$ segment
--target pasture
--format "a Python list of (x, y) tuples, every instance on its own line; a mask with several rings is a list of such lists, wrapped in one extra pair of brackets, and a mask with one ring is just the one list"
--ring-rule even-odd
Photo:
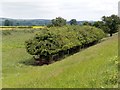
[(33, 29), (29, 30), (4, 30), (2, 36), (2, 87), (5, 88), (117, 88), (118, 86), (117, 79), (118, 81), (117, 73), (118, 75), (118, 66), (117, 68), (118, 62), (118, 37), (117, 39), (118, 34), (116, 34), (112, 37), (107, 38), (106, 40), (102, 42), (83, 50), (75, 54), (65, 58), (62, 60), (49, 65), (39, 66), (35, 66), (31, 65), (34, 61), (31, 55), (30, 55), (26, 52), (25, 45), (25, 41), (34, 36), (40, 29), (32, 30)]

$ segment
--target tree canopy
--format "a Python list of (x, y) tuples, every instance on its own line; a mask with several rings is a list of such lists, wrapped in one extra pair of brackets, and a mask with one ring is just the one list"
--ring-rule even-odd
[(112, 34), (117, 32), (118, 31), (118, 27), (120, 23), (120, 18), (116, 15), (112, 15), (110, 16), (104, 16), (103, 15), (102, 20), (104, 24), (108, 29), (107, 31), (110, 35), (111, 37), (112, 35)]
[(92, 24), (90, 22), (86, 21), (82, 24), (84, 25), (88, 25), (91, 26)]
[(71, 19), (70, 21), (70, 25), (77, 25), (77, 23), (76, 19)]
[(5, 26), (12, 26), (13, 23), (9, 20), (5, 20), (4, 25)]
[(66, 25), (66, 20), (65, 19), (61, 17), (57, 17), (56, 19), (52, 19), (52, 25), (55, 26), (62, 26)]

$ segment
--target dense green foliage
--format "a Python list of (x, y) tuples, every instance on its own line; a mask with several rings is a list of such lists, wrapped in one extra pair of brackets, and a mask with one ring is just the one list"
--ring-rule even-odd
[(77, 25), (77, 23), (76, 19), (71, 19), (70, 21), (70, 25)]
[(57, 17), (56, 19), (52, 19), (51, 21), (53, 26), (62, 26), (66, 25), (66, 20), (65, 19), (61, 17)]
[(106, 33), (108, 33), (109, 28), (105, 25), (103, 21), (98, 21), (94, 22), (93, 26), (94, 26), (101, 29)]
[(106, 26), (107, 28), (108, 26), (108, 31), (107, 31), (110, 35), (111, 37), (112, 35), (112, 34), (117, 32), (118, 31), (118, 27), (120, 24), (120, 18), (116, 15), (112, 15), (107, 17), (105, 16), (102, 17), (103, 22)]
[(93, 24), (93, 26), (94, 26), (101, 29), (106, 33), (110, 34), (111, 37), (113, 35), (111, 34), (118, 32), (118, 28), (120, 24), (120, 18), (116, 15), (112, 15), (110, 16), (104, 16), (102, 17), (102, 21), (98, 21)]
[(87, 21), (86, 20), (83, 24), (83, 25), (87, 25), (92, 26), (92, 23), (91, 23)]
[(60, 57), (61, 53), (65, 53), (67, 52), (68, 54), (75, 51), (87, 46), (89, 46), (97, 42), (104, 37), (104, 34), (102, 30), (92, 27), (88, 26), (65, 26), (60, 28), (52, 27), (50, 28), (45, 30), (41, 30), (39, 33), (34, 36), (34, 38), (27, 41), (26, 42), (26, 48), (28, 53), (32, 55), (36, 55), (41, 58), (41, 57), (48, 58), (45, 60), (50, 60), (48, 59), (52, 56), (51, 55), (59, 54)]

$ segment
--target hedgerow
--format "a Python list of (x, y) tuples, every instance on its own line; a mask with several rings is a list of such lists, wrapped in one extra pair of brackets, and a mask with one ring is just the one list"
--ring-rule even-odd
[(71, 26), (55, 27), (53, 27), (46, 29), (41, 30), (41, 31), (34, 36), (34, 38), (30, 39), (25, 42), (27, 52), (32, 55), (35, 56), (36, 60), (41, 61), (39, 62), (45, 61), (49, 63), (50, 63), (50, 61), (56, 60), (61, 57), (65, 55), (65, 54), (69, 54), (74, 53), (85, 47), (91, 46), (99, 41), (104, 37), (104, 32), (100, 29), (94, 27), (88, 26), (83, 26), (73, 25)]

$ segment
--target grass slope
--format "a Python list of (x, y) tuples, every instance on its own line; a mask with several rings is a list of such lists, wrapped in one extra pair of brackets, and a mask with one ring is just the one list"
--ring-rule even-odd
[(110, 88), (117, 87), (117, 85), (115, 82), (117, 78), (116, 76), (117, 72), (117, 65), (115, 64), (117, 60), (118, 56), (118, 49), (117, 34), (112, 37), (98, 44), (88, 48), (84, 50), (66, 58), (61, 61), (56, 62), (50, 65), (38, 66), (33, 66), (29, 64), (32, 60), (32, 56), (29, 55), (25, 50), (24, 45), (24, 41), (33, 36), (34, 34), (35, 33), (31, 33), (17, 32), (13, 32), (11, 35), (3, 36), (3, 47), (2, 55), (3, 53), (2, 59), (3, 65), (2, 63), (3, 71), (3, 77), (2, 82), (3, 88), (53, 88), (97, 88), (101, 87), (102, 88), (106, 87)]

